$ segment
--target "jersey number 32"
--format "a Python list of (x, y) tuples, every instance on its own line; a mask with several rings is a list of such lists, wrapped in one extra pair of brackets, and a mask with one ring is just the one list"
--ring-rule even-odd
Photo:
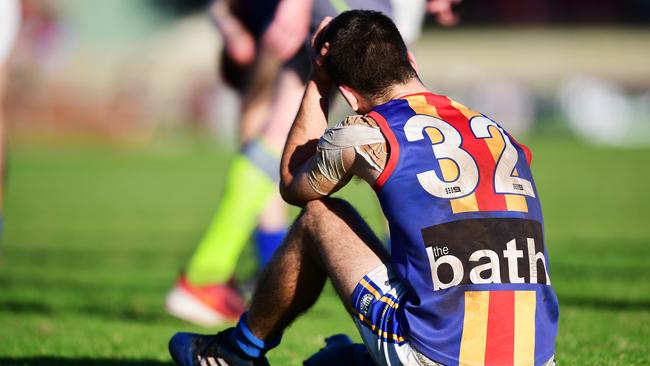
[[(471, 154), (462, 148), (463, 138), (457, 129), (443, 120), (427, 115), (415, 115), (406, 122), (404, 129), (407, 140), (411, 142), (423, 140), (427, 134), (431, 141), (433, 153), (441, 169), (442, 177), (434, 170), (425, 171), (417, 174), (417, 179), (424, 190), (435, 197), (446, 198), (458, 198), (471, 194), (476, 189), (479, 179), (479, 168)], [(503, 129), (491, 120), (483, 116), (475, 116), (469, 122), (471, 131), (476, 139), (496, 138), (501, 140), (499, 146), (503, 147), (497, 157), (493, 177), (493, 184), (496, 194), (515, 194), (536, 197), (531, 182), (516, 175), (515, 169), (518, 159), (518, 152)]]

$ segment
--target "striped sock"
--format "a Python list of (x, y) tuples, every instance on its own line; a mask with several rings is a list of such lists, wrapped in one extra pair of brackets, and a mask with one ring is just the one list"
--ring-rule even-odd
[(271, 349), (276, 347), (280, 344), (282, 336), (276, 338), (268, 341), (264, 341), (256, 337), (249, 328), (247, 322), (247, 313), (244, 313), (241, 317), (235, 329), (230, 336), (233, 342), (240, 351), (249, 357), (255, 359), (261, 357)]

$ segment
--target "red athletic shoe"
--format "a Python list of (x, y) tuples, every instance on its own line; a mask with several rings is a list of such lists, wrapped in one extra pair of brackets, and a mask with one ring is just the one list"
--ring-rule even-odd
[(166, 309), (168, 313), (181, 319), (206, 327), (211, 327), (219, 325), (225, 322), (236, 322), (245, 310), (245, 301), (234, 286), (231, 283), (200, 286), (196, 286), (189, 283), (185, 275), (181, 275), (174, 287), (167, 295), (166, 300)]

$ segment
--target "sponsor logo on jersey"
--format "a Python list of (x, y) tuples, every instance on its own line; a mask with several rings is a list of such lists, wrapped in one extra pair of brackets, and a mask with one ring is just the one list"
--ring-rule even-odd
[(544, 252), (541, 224), (531, 220), (507, 218), (491, 218), (489, 219), (475, 219), (458, 221), (434, 226), (422, 230), (431, 271), (434, 291), (440, 290), (463, 284), (480, 284), (517, 283), (545, 284), (550, 285)]

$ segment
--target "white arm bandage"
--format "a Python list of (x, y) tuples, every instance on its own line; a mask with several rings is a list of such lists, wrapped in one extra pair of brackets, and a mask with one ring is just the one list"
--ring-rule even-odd
[(343, 161), (342, 153), (343, 149), (350, 147), (354, 147), (356, 152), (361, 156), (375, 169), (380, 172), (384, 169), (378, 165), (360, 146), (381, 143), (386, 141), (379, 128), (366, 125), (344, 125), (340, 124), (335, 127), (327, 129), (319, 141), (317, 149), (317, 154), (316, 165), (309, 174), (309, 182), (312, 188), (317, 192), (324, 195), (328, 194), (321, 188), (324, 179), (335, 185), (344, 177), (346, 172)]

